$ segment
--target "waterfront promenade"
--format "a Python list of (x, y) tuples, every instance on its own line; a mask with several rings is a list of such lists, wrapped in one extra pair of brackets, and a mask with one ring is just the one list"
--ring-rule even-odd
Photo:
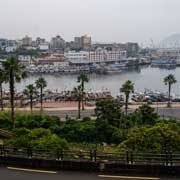
[[(43, 104), (44, 108), (43, 109), (44, 113), (48, 114), (49, 115), (59, 116), (60, 117), (62, 121), (64, 121), (66, 116), (67, 115), (72, 118), (76, 118), (78, 113), (77, 103), (75, 102), (61, 102), (63, 103), (58, 103), (58, 105), (55, 103), (45, 103)], [(167, 108), (167, 103), (160, 104), (154, 103), (156, 104), (151, 105), (159, 115), (163, 118), (172, 118), (179, 119), (180, 121), (180, 103), (173, 103), (171, 108)], [(85, 110), (81, 112), (82, 119), (84, 117), (90, 117), (94, 115), (95, 114), (94, 109), (95, 111), (95, 106), (85, 106)], [(132, 105), (129, 105), (129, 107), (128, 112), (130, 113), (135, 111), (141, 104), (138, 105), (136, 104)], [(25, 107), (27, 108), (17, 108), (16, 110), (19, 112), (28, 112), (30, 111), (29, 107)], [(37, 107), (33, 109), (34, 112), (37, 113), (41, 110), (39, 109), (41, 108)], [(5, 108), (5, 110), (10, 110), (7, 108)]]

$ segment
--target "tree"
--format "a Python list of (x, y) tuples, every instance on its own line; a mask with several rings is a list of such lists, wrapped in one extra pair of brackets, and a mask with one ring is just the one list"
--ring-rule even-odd
[(119, 90), (125, 94), (125, 110), (127, 116), (128, 105), (130, 93), (133, 93), (134, 91), (134, 84), (129, 80), (127, 81), (123, 84), (121, 89)]
[(13, 124), (13, 128), (15, 128), (15, 118), (14, 103), (15, 87), (15, 82), (20, 82), (22, 78), (25, 78), (26, 76), (25, 69), (23, 65), (21, 65), (19, 60), (14, 57), (10, 57), (2, 64), (3, 66), (5, 78), (6, 81), (9, 82), (10, 98), (11, 114), (11, 116)]
[(141, 106), (136, 110), (135, 114), (138, 116), (138, 123), (142, 125), (154, 125), (158, 119), (159, 117), (157, 113), (155, 112), (154, 108), (153, 108), (147, 104), (145, 104)]
[(68, 140), (67, 141), (71, 142), (80, 143), (94, 143), (96, 138), (95, 129), (95, 121), (91, 120), (87, 120), (89, 121), (66, 121), (66, 122), (62, 127), (60, 130), (59, 135), (64, 138)]
[(175, 152), (173, 153), (179, 152), (180, 148), (180, 135), (179, 126), (175, 125), (167, 124), (157, 124), (154, 126), (150, 127), (148, 126), (136, 127), (130, 131), (126, 138), (117, 148), (118, 151), (124, 151), (128, 150), (141, 153), (147, 153), (149, 152), (158, 153)]
[(40, 98), (41, 108), (41, 112), (43, 109), (43, 90), (46, 86), (47, 88), (47, 83), (45, 79), (42, 77), (41, 77), (35, 82), (36, 84), (37, 89), (40, 89)]
[(85, 96), (84, 89), (85, 89), (84, 86), (85, 82), (88, 82), (89, 80), (86, 74), (82, 73), (78, 76), (78, 80), (77, 80), (80, 84), (82, 92), (82, 110), (86, 109), (84, 107), (84, 100)]
[(24, 89), (24, 94), (29, 98), (30, 102), (30, 109), (32, 113), (33, 103), (33, 98), (36, 94), (37, 96), (37, 91), (33, 84), (29, 84), (28, 87), (27, 85), (25, 91)]
[(16, 136), (6, 141), (5, 144), (15, 147), (31, 148), (36, 149), (43, 149), (45, 150), (50, 149), (54, 150), (66, 148), (68, 147), (68, 144), (66, 140), (62, 138), (59, 138), (56, 134), (52, 133), (49, 129), (39, 128), (38, 128), (31, 130), (24, 128), (17, 128), (19, 129), (15, 129)]
[(168, 99), (169, 99), (168, 103), (168, 107), (172, 106), (171, 105), (171, 89), (172, 85), (176, 83), (177, 81), (174, 75), (172, 74), (170, 74), (164, 78), (164, 81), (165, 85), (168, 85)]
[(81, 116), (81, 110), (80, 112), (81, 107), (82, 95), (82, 87), (80, 84), (79, 86), (75, 87), (73, 91), (75, 98), (78, 102), (78, 117), (80, 120)]
[(118, 102), (118, 101), (112, 99), (110, 99), (105, 100), (101, 100), (96, 102), (96, 107), (95, 112), (97, 117), (97, 121), (106, 120), (107, 120), (108, 124), (116, 127), (119, 127), (120, 125), (121, 118), (122, 114), (121, 110), (121, 106)]
[(5, 76), (4, 71), (1, 67), (0, 69), (0, 102), (1, 110), (2, 112), (4, 108), (3, 107), (3, 89), (2, 85), (5, 80)]

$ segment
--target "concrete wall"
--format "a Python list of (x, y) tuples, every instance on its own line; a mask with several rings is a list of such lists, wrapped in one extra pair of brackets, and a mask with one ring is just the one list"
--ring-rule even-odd
[(64, 170), (78, 171), (97, 172), (101, 172), (110, 174), (131, 175), (144, 175), (163, 176), (167, 175), (172, 176), (180, 176), (180, 166), (174, 166), (154, 165), (141, 165), (113, 163), (104, 162), (104, 163), (100, 162), (86, 161), (70, 161), (52, 160), (38, 159), (11, 157), (0, 156), (0, 166), (10, 166), (21, 167), (32, 168), (43, 169)]

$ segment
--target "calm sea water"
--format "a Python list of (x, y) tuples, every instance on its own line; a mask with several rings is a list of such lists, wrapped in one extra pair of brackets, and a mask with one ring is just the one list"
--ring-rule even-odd
[[(164, 77), (171, 73), (174, 74), (177, 80), (177, 84), (173, 85), (173, 90), (172, 88), (173, 93), (178, 94), (180, 95), (180, 66), (175, 69), (167, 69), (153, 68), (149, 66), (144, 66), (142, 67), (136, 68), (132, 69), (132, 68), (127, 70), (127, 71), (121, 73), (115, 74), (102, 75), (94, 74), (89, 75), (89, 79), (90, 79), (89, 83), (86, 84), (86, 89), (89, 90), (91, 89), (95, 91), (99, 91), (106, 88), (112, 92), (112, 95), (116, 96), (119, 92), (119, 90), (122, 85), (126, 80), (130, 80), (134, 82), (135, 86), (135, 91), (139, 91), (143, 92), (145, 88), (151, 89), (152, 90), (156, 90), (164, 92), (167, 92), (167, 86), (164, 85), (163, 80)], [(77, 75), (43, 75), (43, 77), (47, 80), (48, 84), (48, 89), (56, 90), (69, 90), (73, 89), (73, 87), (77, 85)], [(19, 84), (16, 84), (16, 89), (19, 91), (23, 90), (25, 86), (31, 83), (34, 83), (38, 77), (39, 76), (32, 76), (25, 79)], [(8, 88), (7, 84), (4, 88)]]

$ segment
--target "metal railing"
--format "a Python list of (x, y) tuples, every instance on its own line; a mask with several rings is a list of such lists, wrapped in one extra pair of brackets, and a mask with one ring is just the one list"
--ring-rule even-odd
[(46, 150), (40, 149), (25, 148), (21, 148), (9, 147), (1, 145), (0, 148), (0, 157), (4, 156), (7, 157), (13, 157), (34, 158), (40, 159), (55, 160), (60, 160), (79, 161), (83, 161), (102, 162), (107, 163), (109, 162), (127, 164), (154, 164), (168, 166), (176, 166), (180, 165), (180, 154), (174, 154), (170, 152), (164, 153), (165, 154), (145, 153), (138, 153), (126, 151), (125, 153), (110, 153), (100, 152), (95, 150), (85, 151), (75, 151), (71, 150), (53, 149)]

